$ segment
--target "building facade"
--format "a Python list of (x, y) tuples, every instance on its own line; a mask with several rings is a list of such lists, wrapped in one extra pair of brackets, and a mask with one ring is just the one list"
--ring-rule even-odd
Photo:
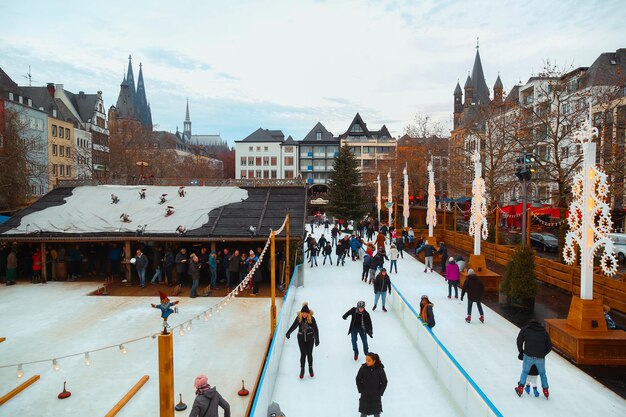
[(369, 130), (358, 112), (349, 126), (347, 131), (339, 136), (340, 146), (348, 146), (350, 150), (359, 162), (361, 171), (364, 172), (376, 172), (379, 168), (379, 162), (391, 161), (395, 158), (397, 145), (396, 139), (392, 138), (390, 133), (384, 124), (379, 130)]
[(236, 179), (277, 179), (294, 178), (298, 173), (297, 156), (297, 144), (290, 135), (286, 140), (282, 131), (259, 128), (241, 141), (235, 141), (235, 147)]
[(339, 152), (340, 139), (334, 137), (332, 133), (327, 130), (321, 122), (318, 122), (304, 138), (299, 143), (299, 158), (300, 174), (302, 178), (306, 180), (308, 184), (327, 184), (333, 171), (334, 161), (337, 157)]

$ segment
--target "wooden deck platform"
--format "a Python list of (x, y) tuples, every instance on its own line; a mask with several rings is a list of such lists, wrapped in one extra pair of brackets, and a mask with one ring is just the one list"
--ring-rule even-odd
[(477, 277), (483, 282), (485, 291), (488, 292), (499, 292), (500, 283), (501, 279), (501, 275), (488, 269), (486, 265), (486, 261), (484, 255), (470, 255), (470, 258), (465, 270), (460, 272), (460, 286), (462, 286), (467, 278), (469, 269), (473, 269)]

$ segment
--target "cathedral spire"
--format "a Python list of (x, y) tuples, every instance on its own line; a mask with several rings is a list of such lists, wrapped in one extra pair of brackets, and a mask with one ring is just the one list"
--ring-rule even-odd
[(191, 122), (189, 114), (189, 101), (187, 97), (186, 114), (185, 120), (184, 122), (184, 126), (183, 137), (184, 137), (188, 140), (192, 139), (191, 138)]
[(142, 123), (142, 125), (147, 126), (151, 125), (149, 111), (150, 113), (149, 107), (147, 101), (144, 81), (142, 67), (142, 62), (139, 65), (139, 73), (138, 77), (137, 90), (135, 100), (135, 106)]
[(126, 78), (128, 84), (129, 90), (130, 95), (132, 100), (134, 101), (135, 97), (135, 84), (132, 65), (132, 57), (133, 56), (129, 55), (129, 60)]
[(475, 59), (472, 71), (471, 76), (473, 95), (473, 103), (478, 104), (488, 104), (490, 101), (489, 97), (490, 95), (489, 90), (486, 84), (480, 56), (479, 52), (479, 48), (478, 37), (477, 39), (476, 52)]

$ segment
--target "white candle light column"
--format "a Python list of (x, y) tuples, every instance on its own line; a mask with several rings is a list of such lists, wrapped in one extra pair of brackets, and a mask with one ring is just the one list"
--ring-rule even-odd
[(392, 185), (391, 170), (390, 170), (387, 175), (388, 179), (388, 199), (387, 201), (389, 206), (388, 209), (388, 227), (390, 227), (392, 223), (393, 205), (388, 203), (393, 203), (392, 190)]
[(377, 182), (377, 201), (378, 221), (380, 225), (380, 217), (382, 201), (381, 192), (381, 186), (380, 173), (378, 173), (377, 179), (376, 184)]
[(594, 135), (598, 134), (597, 129), (592, 126), (589, 120), (585, 120), (579, 130), (573, 134), (574, 141), (582, 144), (583, 158), (583, 168), (574, 176), (572, 190), (574, 198), (570, 205), (568, 220), (570, 229), (567, 233), (565, 246), (563, 250), (564, 260), (569, 264), (573, 264), (576, 259), (575, 245), (580, 246), (581, 266), (581, 291), (580, 298), (584, 300), (593, 300), (593, 261), (597, 250), (603, 247), (600, 265), (605, 275), (614, 275), (617, 271), (618, 262), (615, 256), (613, 242), (606, 236), (611, 232), (612, 224), (609, 205), (605, 202), (609, 191), (606, 174), (596, 166), (596, 144), (593, 140)]
[(437, 222), (436, 210), (435, 191), (434, 174), (432, 162), (428, 164), (429, 183), (428, 190), (428, 201), (426, 217), (426, 222), (429, 227), (429, 237), (433, 237), (434, 228)]
[(482, 165), (480, 161), (480, 153), (477, 149), (472, 157), (474, 163), (475, 173), (475, 177), (473, 181), (472, 194), (471, 214), (469, 228), (469, 235), (474, 237), (474, 255), (480, 255), (481, 251), (481, 239), (487, 239), (488, 235), (488, 226), (486, 216), (487, 211), (485, 193), (485, 184), (482, 178)]
[(409, 205), (409, 197), (408, 176), (407, 167), (406, 164), (403, 173), (404, 184), (403, 195), (403, 213), (404, 223), (403, 225), (405, 228), (408, 227), (408, 219), (410, 214)]

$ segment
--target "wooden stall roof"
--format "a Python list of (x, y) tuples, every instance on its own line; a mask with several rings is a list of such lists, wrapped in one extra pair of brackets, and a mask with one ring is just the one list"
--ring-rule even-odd
[[(290, 212), (290, 238), (302, 238), (304, 233), (306, 209), (306, 188), (302, 186), (282, 187), (240, 187), (248, 191), (248, 198), (240, 202), (225, 205), (209, 212), (209, 221), (197, 229), (188, 230), (184, 236), (180, 236), (176, 233), (145, 233), (139, 236), (134, 232), (71, 233), (36, 231), (26, 234), (4, 233), (19, 226), (22, 218), (27, 215), (51, 207), (65, 204), (64, 199), (72, 195), (73, 187), (56, 188), (26, 208), (21, 210), (0, 226), (0, 241), (26, 241), (31, 242), (54, 241), (81, 241), (128, 240), (158, 240), (179, 241), (183, 240), (204, 241), (212, 241), (225, 239), (250, 240), (266, 239), (271, 229), (277, 230), (282, 224), (286, 214)], [(252, 235), (249, 230), (252, 225), (257, 231)], [(285, 237), (284, 230), (277, 238)]]

